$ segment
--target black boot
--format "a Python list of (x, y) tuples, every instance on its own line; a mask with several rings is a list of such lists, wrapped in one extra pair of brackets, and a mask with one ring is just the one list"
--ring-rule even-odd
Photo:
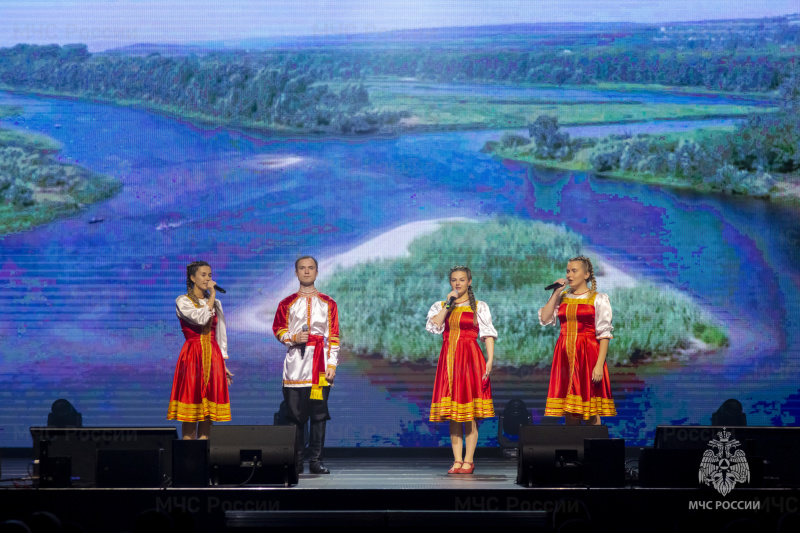
[(296, 445), (295, 454), (297, 474), (299, 475), (304, 473), (304, 429), (302, 425), (296, 425)]
[(326, 420), (317, 422), (311, 421), (310, 427), (309, 446), (309, 469), (312, 474), (329, 474), (330, 470), (322, 464), (322, 454), (324, 443), (326, 428)]

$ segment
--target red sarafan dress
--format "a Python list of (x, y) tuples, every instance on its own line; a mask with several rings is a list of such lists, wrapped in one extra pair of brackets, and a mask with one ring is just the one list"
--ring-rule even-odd
[(175, 371), (167, 419), (185, 422), (199, 422), (208, 417), (213, 421), (231, 421), (230, 404), (224, 362), (227, 357), (227, 340), (221, 304), (218, 300), (215, 310), (210, 310), (206, 304), (207, 300), (201, 298), (199, 307), (186, 296), (181, 296), (176, 300), (177, 314), (186, 340), (179, 356)]
[(595, 292), (575, 297), (565, 292), (553, 317), (543, 317), (539, 310), (539, 317), (541, 325), (553, 325), (560, 323), (561, 331), (555, 347), (545, 411), (545, 416), (563, 416), (567, 414), (580, 415), (585, 421), (597, 415), (604, 416), (616, 416), (616, 411), (611, 392), (608, 365), (604, 364), (602, 380), (598, 383), (593, 383), (591, 378), (593, 369), (597, 362), (599, 353), (599, 339), (606, 338), (611, 340), (613, 328), (611, 324), (612, 314), (609, 300), (607, 295)]
[(486, 362), (477, 339), (489, 337), (497, 338), (497, 333), (492, 325), (489, 307), (483, 302), (477, 302), (478, 319), (475, 325), (474, 314), (468, 303), (454, 306), (443, 325), (438, 327), (432, 320), (441, 310), (445, 303), (437, 302), (430, 308), (426, 329), (432, 333), (443, 334), (443, 343), (438, 362), (434, 385), (430, 417), (430, 421), (437, 422), (448, 420), (459, 422), (468, 422), (476, 419), (494, 417), (491, 387), (489, 380), (483, 381), (483, 376), (486, 370)]

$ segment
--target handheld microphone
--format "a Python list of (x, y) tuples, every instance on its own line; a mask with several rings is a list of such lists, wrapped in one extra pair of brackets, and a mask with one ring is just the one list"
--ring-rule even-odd
[(215, 287), (214, 287), (216, 291), (225, 294), (226, 292), (226, 290), (219, 286), (220, 285), (215, 285)]
[(547, 291), (558, 288), (563, 287), (564, 285), (560, 283), (554, 283), (545, 287), (546, 292)]
[[(303, 358), (307, 343), (302, 343), (300, 346), (300, 351), (301, 359)], [(309, 328), (308, 324), (304, 324), (302, 327), (301, 331), (304, 332), (308, 332)]]
[(454, 303), (456, 299), (456, 297), (455, 296), (451, 296), (445, 306), (448, 309), (452, 308), (451, 307)]

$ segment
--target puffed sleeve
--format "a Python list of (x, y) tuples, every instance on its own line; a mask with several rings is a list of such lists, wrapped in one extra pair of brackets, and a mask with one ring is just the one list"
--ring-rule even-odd
[(336, 368), (338, 365), (338, 355), (340, 346), (338, 312), (338, 308), (335, 302), (331, 300), (329, 303), (329, 320), (328, 329), (329, 353), (326, 367), (332, 367)]
[(218, 309), (218, 316), (216, 334), (216, 338), (222, 354), (223, 359), (228, 359), (227, 344), (227, 338), (225, 317), (222, 308), (221, 300), (216, 300), (216, 305)]
[(543, 307), (538, 310), (538, 315), (539, 321), (541, 326), (558, 325), (559, 323), (558, 316), (558, 312), (560, 305), (561, 300), (563, 297), (563, 291), (559, 297), (559, 302), (555, 305), (554, 310), (552, 316), (546, 317), (542, 316)]
[(433, 304), (430, 309), (427, 316), (426, 330), (432, 333), (437, 334), (442, 334), (445, 328), (444, 323), (440, 326), (438, 326), (434, 323), (432, 319), (441, 312), (444, 302), (439, 301)]
[(609, 339), (613, 339), (612, 310), (610, 305), (610, 301), (607, 295), (603, 293), (598, 293), (595, 298), (594, 306), (595, 308), (595, 320), (596, 338), (600, 339), (604, 338)]
[(196, 308), (194, 304), (186, 295), (181, 295), (176, 300), (176, 313), (178, 317), (197, 325), (205, 325), (214, 316), (215, 312), (213, 309), (209, 309), (207, 305), (203, 304)]
[(484, 339), (490, 337), (497, 339), (497, 332), (493, 325), (489, 307), (484, 301), (479, 301), (477, 304), (477, 309), (479, 332), (480, 339)]
[(285, 300), (280, 302), (273, 321), (273, 332), (277, 340), (287, 346), (292, 346), (291, 336), (288, 330), (288, 318), (289, 306)]

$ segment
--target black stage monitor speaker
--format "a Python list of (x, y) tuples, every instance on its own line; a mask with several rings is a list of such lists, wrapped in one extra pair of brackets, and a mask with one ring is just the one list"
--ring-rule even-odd
[(38, 466), (38, 472), (34, 472), (34, 479), (38, 479), (38, 487), (51, 488), (57, 487), (62, 488), (71, 486), (71, 456), (51, 456), (49, 450), (49, 443), (41, 440), (35, 466)]
[(736, 441), (735, 445), (729, 446), (729, 452), (743, 451), (750, 471), (750, 480), (749, 487), (784, 487), (795, 488), (800, 487), (800, 456), (797, 452), (800, 447), (800, 427), (738, 426), (731, 427), (709, 426), (657, 426), (654, 444), (655, 450), (692, 450), (696, 452), (697, 461), (696, 470), (699, 474), (700, 461), (706, 451), (717, 453), (717, 449), (710, 445), (712, 441), (725, 444)]
[(583, 482), (583, 467), (585, 447), (584, 439), (608, 439), (608, 427), (603, 425), (593, 426), (568, 426), (534, 425), (520, 427), (520, 438), (517, 483), (524, 485), (550, 485), (554, 486), (578, 484)]
[[(209, 456), (208, 440), (174, 440), (173, 447), (172, 466), (173, 470), (172, 481), (173, 487), (204, 487), (209, 485), (209, 468), (208, 464)], [(214, 428), (214, 432), (220, 428)]]
[(625, 439), (600, 438), (600, 439), (589, 438), (584, 440), (585, 447), (584, 460), (585, 481), (591, 487), (625, 487)]
[(298, 478), (295, 461), (295, 426), (226, 426), (215, 427), (210, 434), (210, 462), (212, 483), (216, 485), (238, 485), (253, 484), (257, 485), (282, 484), (286, 486), (297, 484)]
[(100, 488), (130, 488), (159, 487), (163, 481), (161, 463), (163, 450), (155, 449), (97, 449), (97, 463), (96, 486)]
[(100, 427), (66, 428), (31, 427), (30, 431), (33, 439), (34, 458), (41, 461), (43, 450), (49, 458), (62, 457), (71, 457), (71, 475), (72, 485), (78, 487), (91, 487), (96, 485), (98, 450), (156, 450), (160, 456), (159, 482), (153, 486), (158, 486), (166, 479), (171, 470), (172, 443), (177, 437), (176, 427)]
[(639, 482), (642, 487), (657, 488), (701, 488), (705, 486), (699, 482), (699, 469), (703, 454), (703, 450), (679, 449), (668, 449), (642, 448), (639, 462)]

